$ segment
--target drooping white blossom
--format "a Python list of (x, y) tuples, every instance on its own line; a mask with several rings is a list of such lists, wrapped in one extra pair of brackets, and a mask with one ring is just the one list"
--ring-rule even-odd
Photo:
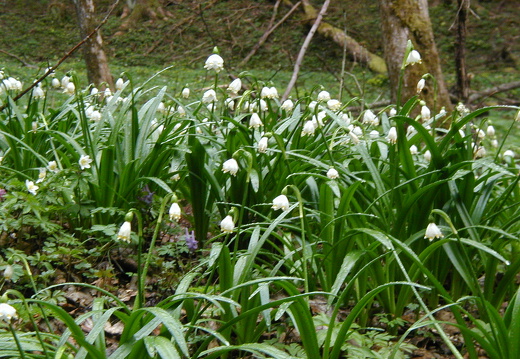
[(208, 58), (205, 63), (205, 64), (204, 68), (208, 70), (213, 70), (217, 73), (219, 73), (224, 67), (224, 62), (223, 58), (219, 55), (217, 54), (213, 54), (208, 57)]
[(441, 231), (435, 223), (431, 222), (432, 223), (429, 223), (426, 229), (424, 238), (429, 240), (432, 241), (436, 238), (440, 238), (444, 237), (444, 236)]
[(286, 211), (288, 210), (290, 206), (288, 198), (284, 195), (282, 194), (273, 199), (272, 207), (274, 210), (278, 210), (280, 209), (284, 211)]

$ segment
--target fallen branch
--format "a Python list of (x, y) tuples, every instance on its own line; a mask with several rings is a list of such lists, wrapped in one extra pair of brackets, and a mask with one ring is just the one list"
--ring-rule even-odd
[(330, 3), (330, 0), (325, 0), (325, 1), (320, 11), (303, 44), (298, 55), (297, 59), (295, 63), (293, 74), (289, 83), (282, 97), (282, 102), (288, 98), (290, 92), (294, 86), (296, 82), (303, 58), (313, 36), (317, 30)]
[(490, 97), (498, 93), (509, 91), (516, 88), (520, 88), (520, 81), (516, 81), (508, 83), (499, 85), (473, 94), (469, 96), (468, 101), (468, 103), (473, 103), (487, 97)]
[[(293, 12), (301, 5), (301, 0), (294, 5), (292, 7), (282, 19), (274, 25), (273, 24), (276, 11), (272, 18), (267, 30), (261, 37), (258, 42), (244, 59), (239, 63), (239, 67), (243, 66), (251, 59), (274, 31), (277, 28), (286, 21)], [(275, 6), (275, 10), (278, 5), (281, 0), (279, 0)]]
[[(85, 43), (97, 33), (100, 29), (107, 21), (109, 17), (112, 13), (116, 7), (120, 0), (116, 0), (107, 13), (105, 17), (97, 27), (88, 35), (77, 44), (70, 50), (53, 66), (47, 69), (47, 70), (42, 76), (32, 83), (29, 87), (24, 90), (19, 94), (12, 99), (15, 102), (26, 94), (40, 83), (47, 77), (51, 74), (68, 58), (75, 52)], [(0, 107), (0, 112), (4, 110), (7, 106), (8, 102)]]
[[(353, 38), (349, 36), (342, 30), (326, 22), (321, 22), (318, 31), (319, 34), (332, 40), (347, 51), (350, 56), (350, 58), (367, 66), (372, 71), (383, 74), (387, 74), (387, 68), (385, 60), (381, 57), (370, 52)], [(308, 0), (302, 0), (306, 21), (311, 22), (317, 17), (317, 10), (312, 6)], [(290, 0), (284, 0), (284, 4), (290, 5)]]
[(5, 54), (9, 56), (14, 58), (20, 62), (25, 66), (31, 68), (38, 68), (37, 66), (33, 65), (32, 65), (28, 63), (20, 57), (16, 55), (11, 53), (4, 50), (0, 50), (0, 52)]

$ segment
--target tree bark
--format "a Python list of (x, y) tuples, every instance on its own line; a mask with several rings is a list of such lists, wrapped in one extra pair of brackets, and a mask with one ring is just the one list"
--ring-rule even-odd
[(426, 102), (428, 106), (436, 112), (443, 106), (448, 110), (452, 107), (449, 95), (441, 69), (439, 54), (434, 39), (431, 22), (429, 17), (427, 0), (380, 0), (380, 5), (384, 42), (385, 58), (388, 69), (393, 101), (397, 101), (401, 69), (406, 48), (407, 40), (411, 40), (415, 49), (421, 54), (422, 63), (405, 67), (403, 74), (401, 96), (403, 102), (416, 94), (417, 82), (427, 73), (431, 74), (436, 80), (436, 89), (431, 79), (427, 80), (425, 87), (420, 95)]
[[(88, 81), (98, 87), (103, 87), (104, 84), (113, 89), (114, 87), (113, 78), (110, 72), (106, 55), (103, 49), (103, 41), (100, 31), (97, 31), (97, 33), (85, 42), (84, 54), (87, 70)], [(94, 0), (73, 0), (75, 4), (81, 38), (84, 38), (90, 34), (96, 27), (96, 23), (94, 17)]]
[(458, 0), (458, 4), (459, 8), (457, 18), (457, 31), (455, 51), (455, 56), (457, 80), (457, 96), (460, 101), (465, 102), (469, 96), (469, 80), (467, 72), (465, 49), (466, 48), (467, 16), (469, 8), (469, 0)]

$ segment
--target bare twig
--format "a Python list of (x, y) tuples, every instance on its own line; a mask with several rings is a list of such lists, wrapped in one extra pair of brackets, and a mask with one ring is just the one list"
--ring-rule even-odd
[[(301, 6), (301, 0), (294, 5), (292, 7), (282, 19), (274, 25), (272, 25), (272, 21), (269, 25), (268, 29), (262, 36), (257, 43), (246, 57), (240, 62), (239, 67), (245, 65), (256, 53), (259, 49), (265, 42), (270, 35), (282, 24), (286, 21), (289, 16), (297, 9), (300, 4)], [(280, 0), (279, 0), (275, 6), (279, 4)], [(274, 20), (274, 13), (272, 19), (270, 20)]]
[(294, 86), (296, 82), (301, 65), (307, 49), (313, 36), (317, 30), (320, 23), (321, 22), (330, 3), (330, 0), (325, 0), (325, 1), (320, 11), (303, 44), (300, 50), (299, 54), (295, 63), (293, 74), (291, 78), (290, 82), (285, 91), (282, 97), (282, 102), (288, 98), (290, 92)]
[[(70, 50), (53, 66), (47, 69), (47, 71), (39, 78), (28, 87), (19, 94), (13, 98), (15, 102), (26, 94), (44, 80), (48, 76), (52, 73), (68, 58), (75, 52), (85, 43), (97, 33), (103, 25), (107, 22), (109, 17), (112, 13), (118, 4), (120, 0), (115, 0), (115, 1), (100, 24), (88, 35), (78, 43)], [(0, 111), (3, 111), (7, 107), (8, 103), (7, 103), (0, 107)]]
[(6, 51), (0, 49), (0, 52), (5, 54), (9, 56), (14, 58), (20, 62), (25, 66), (31, 68), (38, 68), (37, 66), (33, 65), (32, 65), (28, 63), (20, 57), (16, 55)]
[(508, 83), (499, 85), (473, 94), (469, 96), (468, 101), (469, 103), (473, 103), (482, 99), (488, 97), (492, 96), (498, 93), (509, 91), (513, 89), (520, 88), (520, 81), (515, 81)]

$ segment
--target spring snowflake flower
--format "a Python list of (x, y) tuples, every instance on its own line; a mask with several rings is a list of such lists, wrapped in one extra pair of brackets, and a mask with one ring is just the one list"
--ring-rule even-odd
[(230, 110), (234, 110), (235, 104), (234, 100), (231, 98), (226, 98), (224, 102), (225, 106)]
[(354, 131), (351, 131), (347, 134), (349, 134), (350, 139), (352, 142), (352, 143), (356, 145), (359, 144), (360, 140), (358, 136), (356, 135)]
[(187, 87), (183, 88), (183, 89), (181, 93), (181, 95), (184, 99), (188, 99), (190, 95), (190, 89)]
[(70, 81), (70, 77), (68, 76), (64, 76), (61, 80), (61, 86), (62, 88), (66, 88), (68, 84)]
[(261, 91), (260, 97), (263, 98), (271, 99), (275, 99), (279, 97), (278, 94), (277, 89), (274, 87), (263, 87)]
[(236, 95), (240, 91), (242, 87), (242, 83), (240, 78), (237, 78), (231, 82), (228, 87), (227, 90)]
[(378, 126), (379, 124), (379, 120), (377, 116), (370, 110), (366, 110), (363, 116), (363, 123), (369, 125)]
[(484, 139), (486, 135), (486, 134), (482, 129), (478, 129), (476, 132), (478, 138), (480, 139)]
[(332, 99), (327, 101), (327, 107), (332, 111), (337, 111), (340, 109), (342, 105), (340, 101), (335, 99)]
[(509, 157), (509, 158), (513, 159), (515, 157), (515, 153), (511, 150), (506, 150), (503, 154), (503, 158)]
[(16, 319), (17, 317), (17, 313), (15, 308), (10, 305), (6, 303), (0, 303), (0, 320), (2, 320), (6, 322), (11, 322), (12, 319)]
[(271, 208), (275, 210), (279, 210), (280, 209), (284, 211), (286, 211), (288, 210), (290, 206), (288, 198), (284, 195), (282, 194), (273, 199), (272, 206)]
[(407, 60), (406, 58), (405, 66), (409, 65), (413, 65), (417, 63), (421, 63), (421, 58), (420, 53), (416, 50), (412, 50), (408, 55)]
[(425, 85), (425, 79), (423, 78), (418, 81), (416, 89), (417, 89), (417, 93), (419, 93), (424, 89)]
[(14, 270), (12, 266), (8, 264), (5, 268), (3, 273), (4, 279), (9, 281), (10, 280), (12, 279), (14, 272)]
[(28, 191), (28, 192), (34, 195), (36, 195), (39, 188), (39, 186), (35, 185), (34, 181), (26, 180), (25, 185), (26, 183), (26, 187)]
[(101, 113), (97, 110), (93, 110), (89, 117), (91, 121), (98, 122), (101, 120)]
[(287, 111), (292, 111), (294, 107), (294, 104), (292, 100), (288, 99), (284, 101), (281, 106), (281, 109)]
[(75, 93), (75, 86), (73, 82), (68, 82), (65, 88), (64, 89), (64, 93), (68, 94), (69, 95), (74, 95)]
[(429, 223), (425, 232), (425, 234), (424, 238), (426, 239), (426, 238), (432, 241), (436, 238), (440, 238), (444, 237), (444, 236), (441, 231), (435, 223), (431, 222), (432, 223)]
[(78, 163), (80, 166), (81, 170), (91, 168), (91, 165), (90, 165), (93, 161), (90, 157), (89, 155), (81, 155), (80, 159), (79, 159)]
[(391, 108), (389, 112), (389, 117), (393, 117), (394, 116), (397, 114), (397, 110), (395, 108)]
[(318, 94), (317, 99), (317, 101), (327, 102), (327, 101), (331, 100), (330, 93), (326, 91), (322, 91)]
[(386, 138), (391, 144), (395, 144), (397, 141), (397, 131), (395, 127), (391, 127), (389, 130), (388, 134)]
[(411, 145), (410, 148), (410, 154), (413, 155), (417, 155), (418, 153), (418, 149), (416, 145)]
[(122, 78), (118, 78), (115, 84), (116, 91), (117, 89), (118, 91), (123, 89), (124, 85), (124, 80)]
[(249, 128), (257, 128), (263, 125), (263, 124), (258, 114), (257, 113), (253, 113), (251, 116), (249, 123)]
[(233, 219), (234, 218), (230, 215), (227, 215), (220, 223), (221, 231), (225, 233), (230, 233), (234, 231), (235, 225)]
[(429, 108), (425, 105), (421, 107), (421, 117), (423, 121), (424, 122), (430, 120), (431, 116), (431, 112)]
[(208, 90), (203, 94), (202, 101), (204, 103), (211, 103), (215, 101), (217, 101), (217, 96), (215, 90), (211, 89), (209, 90)]
[(316, 127), (315, 126), (312, 120), (309, 120), (305, 122), (305, 123), (302, 130), (302, 134), (300, 135), (304, 136), (309, 135), (309, 136), (314, 135)]
[(53, 78), (51, 82), (51, 86), (56, 89), (60, 88), (61, 87), (61, 83), (60, 82), (57, 78)]
[(487, 153), (487, 152), (484, 146), (478, 146), (474, 152), (474, 157), (476, 158), (480, 158), (484, 157)]
[(264, 153), (267, 151), (268, 145), (268, 138), (266, 137), (262, 137), (258, 143), (257, 148), (257, 149), (259, 153)]
[(224, 67), (224, 61), (222, 57), (217, 54), (213, 54), (208, 57), (208, 58), (205, 63), (205, 64), (204, 68), (208, 70), (215, 70), (216, 73), (219, 73)]
[(487, 135), (490, 137), (494, 137), (496, 134), (496, 132), (494, 126), (490, 125), (489, 125), (486, 130)]
[(339, 174), (337, 170), (333, 167), (331, 167), (327, 172), (327, 177), (332, 180), (335, 179), (339, 178)]
[(43, 99), (45, 96), (45, 94), (43, 90), (40, 86), (36, 86), (33, 90), (32, 94), (35, 99)]
[(359, 126), (352, 126), (352, 128), (350, 128), (351, 132), (357, 136), (359, 137), (363, 136), (363, 131), (361, 127)]
[(231, 158), (223, 163), (222, 167), (222, 171), (225, 173), (229, 173), (234, 176), (235, 176), (239, 169), (238, 163), (235, 159)]
[(369, 137), (372, 139), (376, 139), (379, 138), (380, 134), (379, 131), (375, 130), (373, 130), (369, 133)]
[(424, 154), (424, 159), (428, 162), (432, 161), (431, 160), (431, 153), (428, 149)]
[(96, 87), (92, 87), (91, 92), (90, 90), (90, 95), (94, 96), (98, 94), (99, 92), (99, 91)]
[(171, 221), (178, 221), (181, 217), (181, 209), (178, 203), (176, 202), (175, 202), (171, 204), (169, 211), (169, 217)]
[(131, 242), (131, 222), (127, 221), (125, 221), (121, 226), (117, 235), (117, 239), (129, 243)]

